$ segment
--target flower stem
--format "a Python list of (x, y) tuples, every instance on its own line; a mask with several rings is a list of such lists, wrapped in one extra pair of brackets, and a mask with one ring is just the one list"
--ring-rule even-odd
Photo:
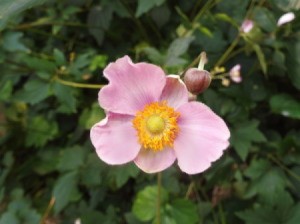
[(56, 76), (54, 79), (56, 81), (59, 83), (60, 83), (64, 85), (73, 87), (78, 88), (84, 88), (95, 89), (99, 89), (105, 86), (104, 84), (91, 84), (79, 83), (63, 80)]
[(223, 64), (226, 60), (230, 53), (231, 53), (238, 43), (240, 38), (240, 34), (238, 34), (234, 40), (224, 53), (220, 58), (215, 65), (215, 67), (217, 67)]
[(162, 175), (160, 171), (157, 175), (157, 198), (156, 215), (156, 222), (154, 223), (159, 224), (161, 223), (161, 181)]
[(45, 224), (46, 222), (46, 220), (51, 210), (55, 203), (55, 199), (53, 196), (50, 200), (50, 201), (46, 210), (42, 217), (41, 221), (40, 219), (40, 224)]

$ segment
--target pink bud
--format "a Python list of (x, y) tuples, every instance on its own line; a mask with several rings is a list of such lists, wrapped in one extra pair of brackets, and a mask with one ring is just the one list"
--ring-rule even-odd
[(247, 33), (251, 31), (254, 26), (254, 24), (252, 20), (245, 19), (240, 28), (242, 32)]
[(197, 95), (201, 93), (206, 90), (209, 86), (211, 82), (211, 77), (209, 72), (205, 70), (200, 70), (196, 68), (189, 68), (186, 72), (184, 76), (184, 83), (186, 84), (187, 88), (192, 94)]

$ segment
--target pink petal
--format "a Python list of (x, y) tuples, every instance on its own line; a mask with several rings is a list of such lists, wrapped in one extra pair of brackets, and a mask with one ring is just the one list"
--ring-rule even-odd
[(174, 162), (176, 158), (174, 152), (174, 150), (170, 148), (166, 148), (160, 151), (156, 152), (150, 149), (146, 149), (142, 148), (140, 152), (134, 161), (137, 166), (142, 170), (147, 173), (152, 173), (159, 172), (166, 169), (171, 166)]
[(109, 80), (109, 84), (100, 90), (98, 99), (101, 107), (109, 111), (117, 113), (134, 115), (139, 110), (143, 109), (145, 105), (154, 101), (158, 101), (166, 82), (166, 78), (163, 70), (159, 67), (155, 65), (147, 63), (140, 63), (134, 64), (128, 56), (125, 56), (110, 64), (104, 69), (104, 76)]
[(236, 76), (238, 77), (231, 77), (231, 80), (236, 83), (240, 83), (242, 81), (242, 77), (240, 76)]
[(167, 81), (162, 93), (160, 101), (166, 100), (168, 105), (176, 109), (177, 108), (188, 101), (189, 95), (188, 91), (185, 85), (178, 75), (171, 75), (167, 76)]
[(210, 108), (203, 104), (198, 102), (189, 102), (189, 103), (182, 105), (177, 111), (181, 114), (179, 118), (178, 123), (180, 130), (178, 135), (174, 143), (174, 148), (180, 170), (189, 174), (194, 174), (202, 172), (211, 166), (211, 162), (212, 162), (220, 158), (224, 150), (228, 147), (229, 143), (228, 141), (230, 134), (228, 128), (223, 120), (213, 112)]
[(244, 21), (241, 26), (241, 30), (245, 33), (247, 33), (251, 31), (254, 26), (254, 24), (252, 20), (247, 20), (249, 19), (245, 20)]
[(229, 72), (230, 77), (233, 82), (240, 83), (242, 80), (241, 73), (240, 75), (241, 66), (242, 65), (238, 64), (234, 66), (234, 68), (233, 66)]
[(140, 144), (139, 144), (136, 136), (136, 132), (132, 125), (131, 121), (133, 117), (128, 115), (124, 115), (109, 113), (107, 117), (103, 120), (92, 127), (90, 134), (91, 139), (92, 143), (96, 149), (98, 156), (105, 162), (112, 165), (119, 164), (123, 164), (131, 161), (135, 159), (140, 150)]
[(277, 26), (280, 26), (286, 23), (290, 22), (295, 19), (295, 14), (292, 12), (288, 12), (290, 13), (283, 14), (279, 19), (277, 23)]

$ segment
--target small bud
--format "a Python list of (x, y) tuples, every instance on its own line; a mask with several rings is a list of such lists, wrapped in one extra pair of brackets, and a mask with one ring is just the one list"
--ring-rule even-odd
[(187, 88), (192, 94), (197, 95), (205, 91), (209, 86), (211, 82), (211, 79), (210, 74), (208, 71), (204, 70), (200, 70), (197, 68), (189, 68), (186, 72), (184, 78), (184, 83), (186, 84)]

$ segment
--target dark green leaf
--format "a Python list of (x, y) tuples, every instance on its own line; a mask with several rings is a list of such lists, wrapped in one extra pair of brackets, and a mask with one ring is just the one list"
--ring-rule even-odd
[(45, 2), (47, 0), (13, 0), (15, 1), (7, 0), (0, 0), (0, 16), (1, 14), (0, 21), (0, 30), (4, 28), (5, 25), (10, 18), (27, 9), (34, 6)]
[(280, 114), (284, 116), (293, 118), (300, 119), (300, 102), (296, 100), (292, 97), (290, 95), (284, 94), (280, 94), (273, 96), (270, 101), (270, 106), (273, 112)]
[(79, 146), (73, 146), (75, 147), (68, 148), (62, 151), (60, 156), (59, 161), (57, 168), (60, 171), (69, 171), (76, 170), (83, 164), (85, 157), (86, 150), (83, 148)]
[(288, 45), (288, 53), (286, 61), (287, 73), (289, 78), (290, 78), (292, 85), (294, 85), (299, 91), (300, 89), (300, 75), (299, 77), (300, 71), (300, 39), (298, 39), (297, 42), (292, 42), (292, 43)]
[(147, 12), (156, 6), (158, 6), (162, 5), (165, 1), (166, 0), (154, 0), (150, 1), (146, 0), (138, 0), (138, 6), (136, 11), (135, 16), (138, 17)]
[(243, 123), (238, 125), (237, 127), (232, 130), (232, 133), (231, 142), (235, 149), (238, 154), (242, 160), (245, 160), (249, 152), (251, 146), (253, 142), (261, 142), (266, 141), (266, 139), (262, 133), (260, 132), (258, 128), (257, 128), (259, 123), (256, 121), (251, 121), (249, 122)]
[[(29, 53), (30, 51), (21, 41), (22, 36), (23, 38), (23, 33), (19, 32), (8, 32), (4, 34), (3, 41), (3, 48), (8, 51), (11, 52), (21, 51)], [(1, 22), (1, 17), (0, 20)]]
[(60, 50), (55, 48), (53, 51), (53, 55), (56, 63), (56, 65), (61, 66), (66, 64), (66, 59), (64, 55)]
[(28, 121), (30, 122), (29, 123), (26, 135), (26, 145), (29, 146), (33, 146), (40, 147), (45, 145), (48, 141), (52, 139), (57, 135), (58, 131), (58, 127), (56, 122), (47, 120), (41, 116), (37, 116)]
[(49, 88), (50, 87), (49, 83), (42, 81), (38, 79), (31, 79), (25, 84), (24, 89), (17, 92), (14, 97), (17, 100), (23, 101), (29, 103), (33, 105), (38, 103), (42, 101), (48, 97), (50, 93)]
[(254, 12), (254, 18), (257, 24), (266, 31), (269, 32), (271, 32), (275, 30), (276, 28), (276, 21), (273, 14), (266, 8), (260, 7), (255, 7)]
[(123, 186), (128, 180), (131, 176), (132, 178), (136, 177), (139, 173), (139, 169), (133, 164), (127, 164), (125, 165), (121, 165), (123, 166), (113, 168), (112, 173), (112, 174), (115, 178), (117, 187), (119, 188)]
[(54, 211), (56, 214), (60, 212), (64, 207), (68, 205), (72, 198), (72, 194), (76, 191), (77, 179), (77, 172), (73, 172), (67, 173), (59, 178), (56, 182), (52, 193), (53, 197), (55, 198)]
[(76, 112), (76, 99), (74, 96), (74, 89), (68, 86), (60, 84), (61, 83), (54, 83), (53, 86), (54, 95), (55, 95), (61, 104), (61, 105), (58, 109), (58, 111), (65, 113), (72, 113)]

